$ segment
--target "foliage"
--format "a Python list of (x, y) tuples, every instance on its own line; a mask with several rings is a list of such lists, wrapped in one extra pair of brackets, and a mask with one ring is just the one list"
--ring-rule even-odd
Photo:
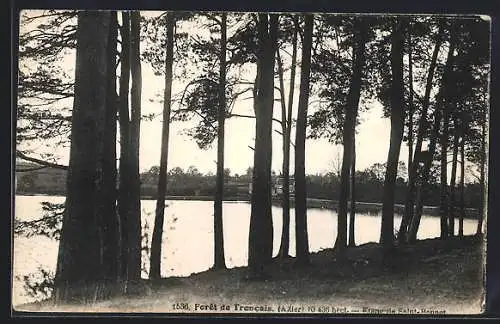
[[(212, 34), (208, 36), (201, 33), (193, 35), (188, 40), (189, 50), (186, 54), (190, 61), (197, 69), (197, 74), (189, 82), (183, 91), (179, 101), (180, 109), (176, 111), (172, 119), (186, 121), (195, 117), (199, 119), (199, 123), (192, 128), (186, 130), (186, 134), (190, 135), (202, 150), (210, 147), (217, 136), (217, 115), (219, 99), (219, 80), (218, 67), (220, 63), (220, 48), (219, 39), (212, 35), (220, 32), (221, 27), (219, 14), (215, 13), (203, 13), (195, 16), (197, 24), (209, 27)], [(253, 19), (242, 23), (238, 18), (248, 18), (252, 16), (235, 14), (229, 16), (227, 25), (229, 36), (227, 40), (227, 50), (229, 54), (226, 63), (227, 67), (225, 85), (225, 94), (227, 102), (227, 110), (226, 117), (230, 117), (235, 102), (241, 95), (251, 90), (246, 81), (242, 80), (241, 75), (243, 73), (242, 66), (255, 60), (255, 46), (253, 37), (248, 37), (250, 33), (255, 33)]]
[(54, 282), (55, 274), (51, 271), (45, 269), (39, 266), (36, 272), (25, 275), (21, 277), (16, 275), (16, 280), (22, 280), (24, 289), (26, 294), (36, 300), (48, 299), (51, 295), (54, 287)]
[(185, 120), (188, 112), (196, 112), (197, 115), (201, 116), (201, 120), (198, 125), (191, 129), (188, 129), (186, 133), (194, 139), (200, 148), (204, 149), (209, 148), (217, 136), (216, 132), (217, 126), (217, 115), (219, 98), (218, 91), (218, 83), (217, 74), (214, 72), (209, 72), (205, 75), (201, 76), (195, 80), (194, 85), (189, 93), (185, 97), (186, 114), (183, 114), (181, 118)]
[(489, 42), (486, 30), (489, 26), (486, 22), (479, 19), (461, 20), (458, 27), (459, 39), (459, 45), (454, 73), (454, 77), (456, 81), (456, 85), (450, 93), (450, 97), (454, 98), (457, 102), (454, 112), (454, 117), (458, 122), (458, 128), (453, 130), (464, 137), (467, 148), (466, 153), (468, 160), (477, 165), (481, 165), (485, 159), (485, 152), (482, 141), (483, 135), (483, 128), (487, 129), (488, 122), (489, 94), (488, 96), (489, 63)]
[[(202, 174), (192, 167), (190, 171), (177, 167), (168, 172), (168, 195), (177, 196), (213, 196), (215, 189), (215, 177), (212, 173)], [(376, 163), (363, 170), (356, 171), (356, 201), (377, 203), (382, 201), (382, 190), (384, 185), (385, 171), (386, 167), (385, 163)], [(340, 179), (333, 171), (323, 174), (310, 174), (306, 176), (307, 198), (338, 200)], [(225, 197), (233, 197), (248, 198), (248, 186), (251, 181), (252, 174), (250, 170), (248, 175), (231, 175), (226, 168), (225, 182)], [(432, 165), (429, 178), (429, 198), (425, 204), (436, 206), (439, 202), (439, 161)], [(395, 199), (397, 204), (404, 204), (407, 181), (407, 168), (405, 162), (399, 161)], [(158, 168), (153, 166), (150, 170), (141, 174), (142, 184), (142, 194), (150, 196), (154, 196), (156, 192), (157, 175), (154, 171)], [(465, 187), (466, 207), (478, 208), (480, 200), (475, 198), (479, 192), (479, 185), (470, 183)], [(273, 173), (273, 182), (277, 180), (281, 175)]]
[[(148, 267), (150, 263), (151, 247), (151, 241), (149, 231), (150, 226), (148, 220), (142, 220), (141, 251), (141, 271), (143, 275), (147, 278), (149, 277)], [(153, 213), (146, 213), (147, 216), (149, 216)]]
[(22, 143), (23, 152), (30, 152), (29, 147), (41, 140), (55, 140), (54, 145), (65, 145), (69, 144), (71, 101), (73, 94), (73, 79), (67, 71), (61, 67), (61, 62), (75, 51), (76, 39), (76, 11), (43, 10), (23, 13), (20, 22), (18, 92), (17, 124), (16, 141), (19, 150)]
[[(386, 37), (380, 38), (379, 21), (373, 17), (361, 16), (326, 15), (318, 19), (320, 22), (316, 29), (315, 39), (316, 43), (313, 52), (311, 67), (311, 80), (314, 85), (316, 97), (320, 98), (316, 101), (315, 110), (308, 119), (309, 132), (308, 138), (325, 138), (336, 144), (341, 144), (347, 99), (354, 60), (354, 36), (356, 29), (354, 25), (361, 22), (368, 27), (364, 32), (366, 40), (366, 67), (363, 71), (361, 88), (360, 111), (364, 111), (370, 107), (374, 98), (374, 89), (378, 86), (380, 79), (373, 71), (384, 71), (388, 69), (386, 51)], [(385, 66), (385, 70), (379, 66)]]
[(58, 240), (60, 237), (62, 220), (64, 213), (64, 203), (59, 203), (41, 202), (42, 208), (42, 217), (32, 220), (24, 221), (17, 219), (14, 220), (14, 234), (24, 236), (29, 238), (34, 236), (39, 235)]
[[(141, 41), (145, 43), (141, 45), (142, 51), (141, 55), (143, 60), (149, 63), (153, 69), (155, 75), (164, 75), (166, 49), (166, 13), (151, 16), (141, 15)], [(186, 54), (189, 50), (188, 37), (188, 33), (180, 31), (183, 25), (193, 20), (193, 13), (178, 12), (175, 14), (176, 26), (174, 32), (174, 66), (173, 71), (177, 73), (176, 77), (180, 78), (189, 76), (191, 72), (187, 68), (187, 58)]]
[[(16, 276), (16, 280), (23, 281), (23, 289), (28, 296), (36, 300), (40, 300), (50, 298), (54, 287), (54, 280), (55, 276), (54, 272), (39, 266), (35, 272), (22, 276)], [(149, 224), (147, 221), (143, 221), (142, 230), (142, 242), (141, 246), (142, 256), (142, 263), (141, 270), (146, 277), (148, 276), (147, 265), (149, 265), (150, 242), (149, 233)], [(59, 234), (57, 235), (49, 234), (49, 232), (43, 232), (38, 228), (40, 224), (32, 224), (26, 225), (22, 230), (18, 231), (15, 230), (15, 234), (27, 237), (31, 237), (34, 235), (42, 235), (59, 240)], [(44, 224), (43, 226), (55, 228), (56, 227), (60, 228), (62, 221), (62, 217), (52, 217), (48, 224)], [(61, 209), (61, 206), (51, 206), (54, 209)], [(48, 203), (43, 203), (45, 207)], [(51, 204), (55, 205), (59, 204)]]

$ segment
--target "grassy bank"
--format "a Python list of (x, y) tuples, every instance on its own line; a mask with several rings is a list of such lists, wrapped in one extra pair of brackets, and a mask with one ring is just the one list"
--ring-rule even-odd
[[(276, 260), (267, 268), (269, 277), (258, 281), (247, 279), (248, 269), (244, 267), (225, 270), (208, 271), (185, 277), (165, 278), (155, 282), (144, 281), (144, 289), (136, 296), (121, 297), (89, 305), (64, 305), (54, 306), (48, 301), (20, 306), (16, 310), (35, 311), (151, 312), (218, 313), (229, 313), (248, 314), (254, 312), (281, 313), (285, 315), (292, 313), (310, 313), (323, 314), (327, 313), (416, 314), (468, 314), (481, 312), (483, 291), (483, 256), (484, 244), (481, 236), (470, 236), (447, 240), (431, 239), (419, 241), (413, 245), (397, 247), (389, 259), (384, 259), (380, 244), (370, 243), (348, 249), (343, 259), (336, 257), (331, 249), (312, 254), (310, 266), (298, 268), (294, 267), (294, 259)], [(228, 310), (221, 309), (221, 305), (228, 305)]]

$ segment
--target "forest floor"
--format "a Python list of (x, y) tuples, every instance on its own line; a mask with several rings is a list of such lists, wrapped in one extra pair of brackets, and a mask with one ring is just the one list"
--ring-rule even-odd
[(335, 258), (332, 248), (311, 254), (309, 266), (295, 267), (293, 258), (285, 260), (276, 260), (268, 267), (268, 278), (257, 280), (248, 278), (248, 268), (244, 267), (221, 270), (211, 270), (185, 277), (165, 278), (155, 282), (145, 281), (142, 291), (133, 296), (120, 297), (87, 305), (53, 305), (49, 300), (15, 307), (17, 311), (54, 312), (74, 312), (195, 313), (224, 313), (242, 315), (269, 313), (285, 315), (305, 313), (432, 314), (479, 314), (482, 310), (485, 257), (483, 236), (467, 236), (448, 240), (432, 239), (422, 240), (410, 245), (397, 247), (389, 261), (383, 262), (382, 247), (374, 242), (347, 249), (343, 259)]

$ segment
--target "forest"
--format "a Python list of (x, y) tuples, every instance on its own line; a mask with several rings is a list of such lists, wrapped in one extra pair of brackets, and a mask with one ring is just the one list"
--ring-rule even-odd
[[(439, 206), (440, 241), (464, 237), (465, 208), (477, 208), (477, 236), (482, 235), (486, 210), (490, 54), (489, 21), (478, 16), (368, 15), (199, 12), (85, 11), (24, 11), (20, 26), (16, 144), (16, 160), (33, 163), (29, 168), (15, 168), (21, 174), (51, 167), (66, 172), (64, 205), (57, 207), (62, 221), (52, 299), (57, 303), (101, 300), (134, 293), (134, 286), (141, 284), (141, 195), (155, 196), (156, 203), (149, 258), (149, 282), (160, 281), (167, 195), (204, 195), (213, 197), (213, 271), (226, 269), (223, 212), (223, 200), (232, 196), (230, 183), (251, 184), (247, 280), (268, 280), (273, 261), (290, 259), (290, 240), (294, 240), (293, 270), (311, 265), (309, 242), (307, 197), (337, 201), (337, 232), (332, 253), (340, 260), (354, 244), (356, 201), (381, 202), (379, 243), (387, 264), (399, 248), (415, 245), (425, 205)], [(363, 124), (358, 115), (379, 103), (390, 122), (387, 159), (362, 171), (356, 168), (356, 136)], [(170, 142), (171, 124), (191, 120), (196, 126), (185, 131), (201, 150), (216, 146), (216, 174), (202, 175), (194, 167), (184, 171), (169, 167)], [(236, 117), (255, 124), (253, 159), (246, 174), (234, 175), (225, 167), (225, 140), (235, 135), (225, 131), (225, 123)], [(305, 174), (307, 140), (324, 139), (343, 148), (337, 168), (324, 175)], [(158, 164), (146, 172), (139, 172), (141, 121), (161, 119), (161, 143)], [(165, 79), (157, 116), (141, 113), (143, 91), (150, 86), (142, 78), (145, 64)], [(272, 203), (278, 199), (282, 208), (282, 237), (273, 237)], [(282, 143), (282, 169), (272, 171), (273, 140)], [(61, 163), (50, 149), (58, 146), (70, 148), (68, 164)], [(254, 115), (238, 114), (234, 105), (250, 98)], [(405, 205), (400, 224), (395, 224), (395, 204)], [(283, 189), (278, 198), (272, 197), (273, 185), (279, 177)], [(279, 254), (273, 257), (273, 243), (277, 239), (280, 243)], [(176, 82), (184, 87), (180, 93), (172, 92)], [(294, 220), (294, 238), (290, 238), (291, 216)], [(408, 156), (400, 155), (403, 145), (408, 147)], [(39, 146), (49, 147), (48, 151), (36, 151)], [(73, 61), (63, 63), (71, 52)], [(32, 222), (23, 226), (41, 226)]]

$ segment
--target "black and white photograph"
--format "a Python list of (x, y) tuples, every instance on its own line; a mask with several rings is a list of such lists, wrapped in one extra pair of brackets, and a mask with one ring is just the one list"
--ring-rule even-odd
[(206, 315), (336, 315), (340, 314), (429, 316), (481, 314), (485, 313), (488, 169), (490, 121), (491, 17), (487, 15), (356, 13), (26, 9), (19, 14), (15, 112), (15, 168), (13, 178), (11, 307), (17, 312), (143, 313)]

